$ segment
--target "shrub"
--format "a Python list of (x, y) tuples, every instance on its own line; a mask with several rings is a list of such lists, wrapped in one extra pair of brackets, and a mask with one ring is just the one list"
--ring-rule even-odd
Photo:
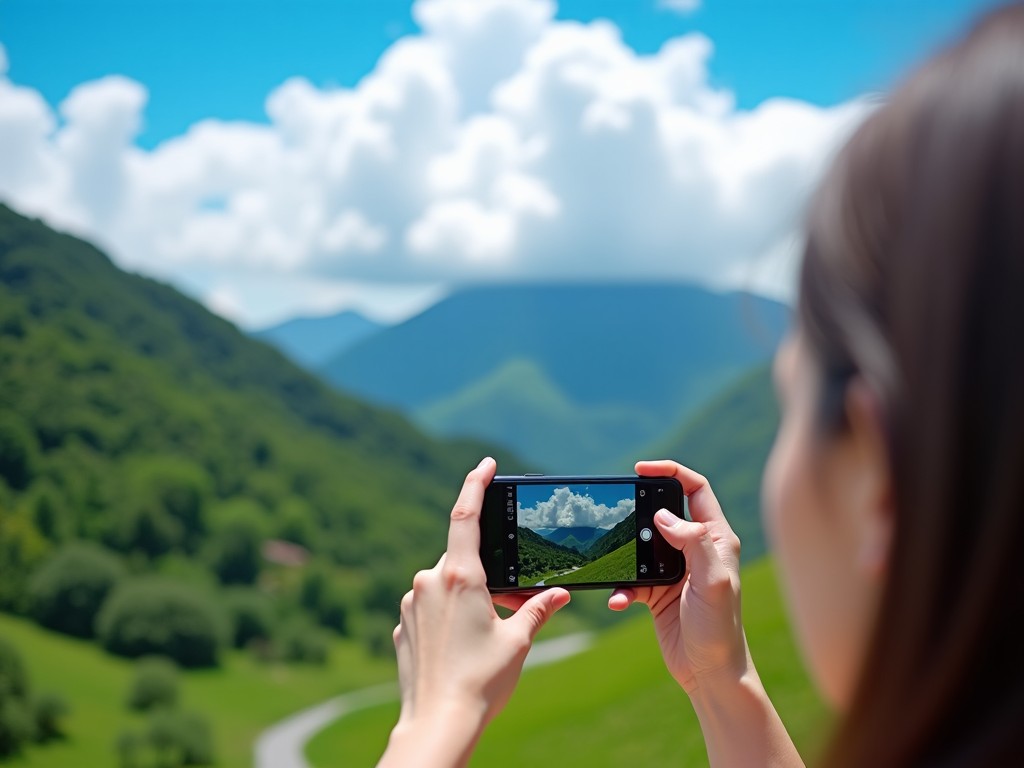
[(29, 587), (30, 610), (35, 619), (42, 625), (63, 633), (80, 637), (93, 637), (96, 614), (113, 587), (123, 576), (124, 570), (119, 561), (113, 554), (94, 544), (83, 542), (75, 542), (63, 548), (42, 564), (30, 580)]
[(172, 710), (160, 710), (151, 715), (144, 730), (126, 729), (119, 733), (115, 745), (120, 768), (177, 768), (181, 766), (202, 766), (215, 764), (215, 757), (211, 730), (206, 719), (195, 713)]
[(0, 414), (0, 475), (13, 490), (22, 490), (27, 488), (35, 473), (39, 450), (38, 442), (35, 435), (18, 416), (10, 412)]
[(70, 713), (70, 708), (66, 700), (59, 694), (48, 692), (39, 696), (34, 702), (33, 711), (36, 741), (41, 743), (64, 738), (64, 732), (61, 721)]
[(147, 711), (161, 707), (172, 708), (177, 704), (179, 693), (178, 669), (172, 661), (164, 657), (155, 656), (141, 659), (136, 666), (135, 675), (128, 693), (127, 700), (128, 707), (137, 711)]
[(124, 656), (165, 655), (185, 667), (216, 666), (218, 659), (218, 648), (227, 635), (224, 618), (206, 596), (187, 586), (153, 578), (122, 583), (107, 600), (97, 619), (97, 633), (103, 646), (112, 653)]
[(361, 635), (369, 652), (375, 657), (386, 657), (395, 655), (393, 633), (396, 623), (388, 616), (378, 612), (374, 612), (367, 615), (363, 623)]
[(0, 702), (26, 698), (28, 694), (28, 677), (20, 653), (10, 641), (0, 636)]
[(172, 710), (163, 710), (152, 713), (145, 737), (158, 756), (158, 764), (162, 766), (199, 766), (212, 765), (214, 761), (214, 753), (212, 733), (208, 721), (197, 713)]
[(323, 665), (327, 663), (329, 652), (329, 643), (322, 630), (314, 626), (306, 620), (296, 619), (286, 624), (277, 638), (278, 651), (281, 658), (286, 661)]
[(242, 509), (219, 524), (211, 538), (208, 550), (208, 558), (211, 567), (223, 584), (251, 584), (255, 582), (259, 574), (262, 563), (262, 543), (264, 539), (262, 520), (256, 515)]
[(227, 592), (225, 600), (232, 622), (232, 645), (237, 648), (244, 648), (254, 641), (269, 641), (273, 634), (274, 616), (271, 603), (267, 597), (253, 589), (237, 588)]
[(0, 758), (19, 753), (23, 745), (32, 740), (35, 734), (32, 719), (23, 702), (17, 699), (0, 699)]

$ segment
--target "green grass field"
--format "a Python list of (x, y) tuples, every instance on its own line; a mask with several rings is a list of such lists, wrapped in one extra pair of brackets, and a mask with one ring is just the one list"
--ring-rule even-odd
[[(243, 653), (227, 653), (221, 669), (187, 672), (182, 675), (182, 707), (203, 713), (210, 719), (216, 741), (218, 765), (224, 768), (247, 768), (252, 765), (252, 744), (261, 729), (296, 711), (348, 690), (395, 678), (393, 659), (371, 659), (355, 645), (338, 641), (332, 648), (330, 667), (325, 668), (259, 664)], [(93, 644), (46, 631), (28, 621), (0, 613), (0, 633), (15, 644), (26, 662), (34, 691), (58, 691), (72, 704), (72, 715), (67, 719), (68, 739), (47, 746), (30, 748), (25, 755), (12, 761), (11, 765), (39, 768), (98, 767), (116, 765), (114, 743), (120, 729), (142, 722), (124, 708), (124, 698), (132, 676), (132, 662), (110, 656)]]
[(637, 566), (635, 540), (631, 540), (619, 548), (580, 568), (570, 573), (550, 578), (545, 581), (545, 585), (598, 582), (610, 582), (630, 580), (635, 579)]
[[(688, 700), (665, 670), (644, 607), (631, 608), (621, 622), (601, 633), (594, 645), (582, 654), (553, 665), (527, 671), (506, 710), (491, 725), (478, 746), (472, 764), (479, 766), (551, 766), (696, 765), (707, 764), (702, 737)], [(764, 559), (744, 569), (744, 618), (752, 653), (766, 687), (805, 758), (814, 756), (828, 730), (828, 715), (805, 675), (791, 636), (770, 562)], [(397, 715), (397, 703), (357, 712), (322, 732), (309, 743), (306, 756), (314, 766), (371, 766), (378, 760)]]

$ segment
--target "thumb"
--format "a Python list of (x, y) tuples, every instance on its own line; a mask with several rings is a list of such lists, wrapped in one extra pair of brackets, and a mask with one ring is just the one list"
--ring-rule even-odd
[(559, 588), (538, 593), (525, 602), (522, 606), (508, 621), (524, 627), (531, 642), (544, 624), (560, 609), (570, 602), (569, 591)]
[(691, 586), (701, 591), (709, 590), (720, 585), (729, 583), (729, 573), (716, 547), (707, 526), (703, 523), (687, 521), (674, 515), (666, 510), (659, 510), (653, 518), (659, 531), (670, 545), (682, 552), (685, 558)]

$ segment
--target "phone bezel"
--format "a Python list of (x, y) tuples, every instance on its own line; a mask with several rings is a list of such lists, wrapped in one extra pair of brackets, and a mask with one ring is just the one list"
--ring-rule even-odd
[[(660, 504), (659, 508), (668, 508), (680, 517), (685, 515), (685, 495), (679, 481), (672, 477), (656, 477), (632, 475), (526, 475), (497, 475), (488, 486), (481, 512), (481, 557), (486, 572), (490, 573), (486, 560), (492, 556), (484, 550), (488, 542), (487, 527), (493, 523), (493, 519), (504, 514), (504, 507), (499, 503), (503, 500), (491, 489), (499, 485), (573, 485), (604, 484), (661, 485), (673, 488), (676, 492), (677, 506), (673, 504)], [(493, 594), (506, 594), (510, 593), (529, 594), (557, 587), (573, 590), (615, 589), (624, 587), (663, 586), (678, 583), (685, 576), (686, 564), (682, 553), (668, 545), (651, 521), (650, 526), (655, 538), (655, 546), (661, 546), (663, 551), (672, 553), (673, 557), (677, 556), (679, 567), (678, 572), (666, 576), (620, 581), (521, 586), (499, 586), (488, 582), (488, 590)], [(650, 509), (651, 515), (658, 510)], [(641, 524), (638, 516), (638, 530)]]

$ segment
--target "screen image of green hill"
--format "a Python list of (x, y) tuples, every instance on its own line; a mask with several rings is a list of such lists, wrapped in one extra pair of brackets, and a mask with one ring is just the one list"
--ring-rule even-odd
[(545, 580), (545, 585), (605, 583), (624, 581), (630, 581), (636, 578), (637, 562), (635, 540), (630, 540), (617, 549), (597, 559), (578, 569)]

